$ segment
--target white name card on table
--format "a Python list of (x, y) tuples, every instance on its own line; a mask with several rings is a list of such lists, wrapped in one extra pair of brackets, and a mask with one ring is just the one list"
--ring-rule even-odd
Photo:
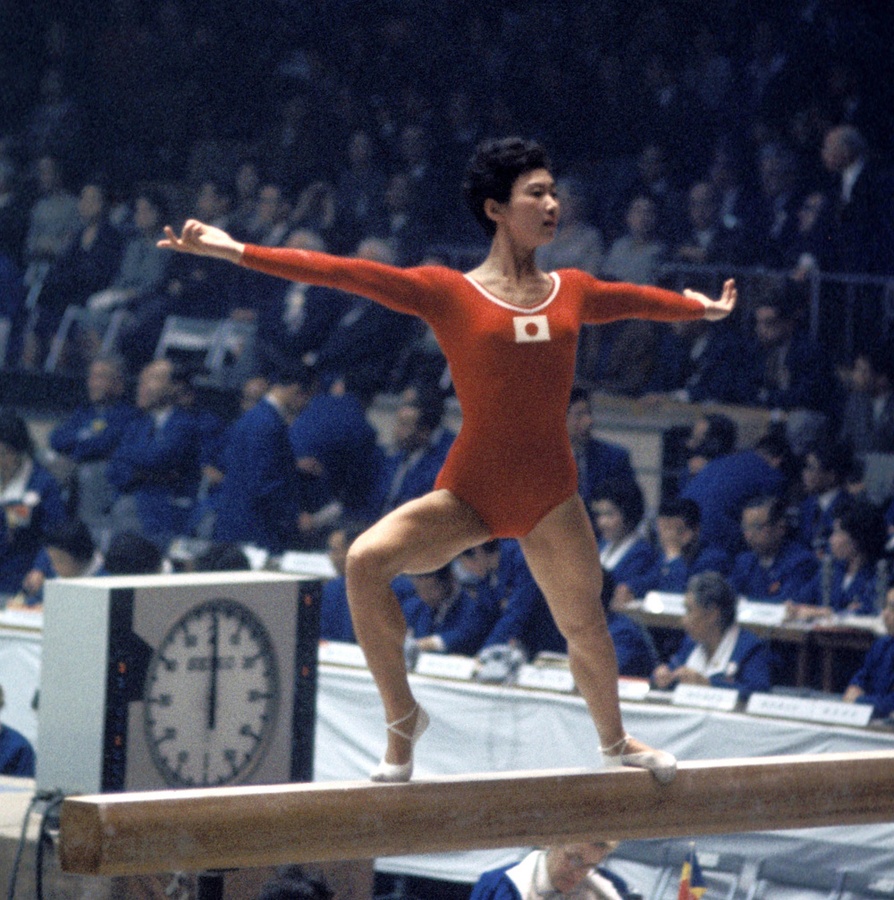
[(283, 573), (306, 575), (329, 579), (337, 575), (333, 565), (327, 554), (323, 552), (311, 552), (287, 551), (282, 555), (279, 568)]
[(245, 544), (241, 548), (249, 561), (249, 565), (253, 571), (260, 571), (265, 568), (270, 557), (269, 551), (251, 544)]
[(749, 699), (746, 710), (750, 714), (802, 720), (818, 723), (862, 727), (868, 724), (871, 718), (873, 707), (868, 704), (845, 703), (839, 700), (795, 697), (783, 694), (755, 693)]
[(530, 664), (525, 664), (520, 667), (516, 682), (516, 686), (567, 693), (572, 693), (575, 689), (573, 677), (569, 669), (553, 667), (540, 667)]
[(685, 612), (685, 600), (683, 594), (654, 591), (648, 591), (643, 600), (643, 610), (650, 613), (682, 616)]
[(475, 658), (461, 655), (424, 652), (419, 655), (414, 670), (416, 674), (467, 681), (472, 679), (478, 667), (478, 663)]
[(365, 656), (359, 645), (351, 643), (331, 641), (321, 641), (318, 650), (318, 661), (321, 663), (362, 668), (367, 668)]
[(739, 699), (739, 690), (732, 688), (724, 688), (702, 685), (678, 684), (673, 692), (672, 701), (673, 705), (677, 705), (721, 711), (734, 711)]
[(785, 619), (786, 609), (784, 603), (758, 602), (740, 598), (737, 608), (737, 623), (745, 625), (761, 625), (771, 627), (777, 627), (782, 625)]
[(618, 682), (619, 699), (625, 701), (642, 701), (646, 699), (650, 692), (651, 688), (648, 680), (635, 678), (621, 677)]
[(862, 615), (845, 613), (837, 615), (835, 619), (835, 624), (847, 628), (869, 631), (879, 636), (887, 635), (887, 631), (880, 615)]

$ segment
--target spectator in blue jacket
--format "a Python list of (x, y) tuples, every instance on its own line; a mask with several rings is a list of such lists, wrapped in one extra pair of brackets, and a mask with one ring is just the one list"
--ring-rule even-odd
[(801, 474), (802, 487), (806, 495), (800, 504), (798, 511), (798, 539), (819, 556), (826, 554), (834, 520), (850, 499), (846, 486), (846, 479), (852, 467), (853, 456), (849, 446), (844, 442), (829, 440), (819, 440), (810, 446), (805, 456)]
[(688, 483), (681, 493), (682, 497), (694, 500), (700, 508), (702, 532), (705, 545), (719, 548), (728, 553), (735, 553), (742, 549), (740, 525), (742, 510), (749, 499), (761, 494), (782, 494), (788, 485), (784, 469), (789, 451), (784, 437), (772, 432), (763, 436), (752, 449), (747, 449), (716, 458), (707, 463)]
[(656, 523), (659, 548), (658, 558), (651, 569), (618, 585), (613, 602), (613, 608), (621, 610), (634, 599), (643, 597), (650, 591), (656, 591), (683, 594), (691, 576), (706, 571), (729, 572), (730, 560), (726, 552), (717, 547), (705, 547), (701, 540), (701, 515), (697, 502), (686, 498), (676, 498), (663, 501), (658, 511)]
[(34, 457), (33, 443), (27, 424), (17, 413), (11, 410), (0, 410), (0, 508), (2, 512), (0, 523), (0, 595), (12, 596), (19, 592), (25, 575), (31, 570), (49, 532), (61, 524), (67, 518), (61, 490), (57, 481)]
[(736, 556), (729, 580), (737, 593), (755, 601), (780, 602), (797, 597), (817, 572), (819, 563), (815, 555), (791, 537), (784, 499), (773, 495), (753, 498), (746, 505), (742, 514), (742, 533), (747, 549)]
[(297, 545), (299, 536), (298, 521), (301, 501), (299, 477), (289, 436), (289, 427), (310, 397), (313, 377), (306, 367), (296, 364), (271, 374), (269, 390), (265, 396), (239, 418), (228, 431), (226, 446), (222, 456), (224, 476), (216, 493), (213, 535), (215, 540), (251, 543), (275, 553)]
[(597, 439), (592, 435), (593, 419), (589, 390), (581, 386), (576, 386), (572, 389), (566, 416), (566, 424), (578, 471), (578, 492), (588, 506), (592, 500), (595, 488), (600, 482), (610, 479), (622, 479), (632, 482), (636, 480), (627, 448)]
[(178, 376), (170, 359), (157, 359), (145, 366), (140, 373), (137, 391), (137, 406), (142, 414), (128, 426), (107, 465), (107, 477), (118, 495), (110, 515), (112, 534), (127, 530), (137, 531), (165, 548), (174, 536), (185, 534), (200, 480), (200, 433), (194, 416), (176, 404)]
[(410, 388), (403, 394), (401, 403), (396, 412), (393, 433), (394, 451), (388, 455), (384, 463), (379, 491), (379, 513), (383, 515), (407, 501), (423, 495), (432, 489), (436, 478), (456, 435), (443, 425), (444, 397), (436, 385), (422, 384)]
[(683, 625), (686, 634), (678, 651), (664, 664), (659, 665), (652, 674), (652, 681), (658, 689), (669, 689), (681, 683), (738, 689), (743, 698), (756, 691), (768, 691), (772, 685), (770, 648), (766, 643), (736, 624), (737, 598), (730, 584), (718, 572), (703, 572), (692, 577), (687, 584)]
[(604, 572), (611, 573), (615, 584), (624, 584), (641, 577), (654, 568), (658, 560), (658, 551), (638, 530), (644, 516), (645, 508), (643, 495), (638, 483), (624, 479), (605, 480), (595, 488), (590, 507), (598, 537), (601, 564)]
[(557, 628), (542, 593), (533, 580), (517, 541), (509, 539), (491, 540), (463, 552), (454, 562), (454, 570), (467, 592), (482, 606), (491, 609), (494, 623), (482, 645), (482, 649), (500, 645), (508, 645), (520, 649), (529, 659), (544, 651), (566, 653), (567, 644)]
[[(26, 737), (16, 730), (4, 724), (0, 724), (0, 775), (30, 778), (34, 778), (36, 758), (34, 749)], [(5, 699), (2, 686), (0, 686), (0, 711), (5, 703)]]
[(887, 634), (877, 639), (870, 648), (861, 667), (851, 680), (843, 696), (844, 701), (872, 705), (874, 718), (884, 718), (894, 713), (894, 588), (889, 588), (886, 594), (885, 602), (881, 615)]
[(852, 498), (838, 510), (829, 539), (829, 553), (813, 578), (795, 598), (789, 606), (789, 615), (795, 619), (807, 620), (826, 617), (834, 613), (849, 613), (873, 616), (877, 610), (880, 591), (877, 564), (884, 551), (886, 532), (883, 513), (869, 501)]
[(403, 610), (411, 638), (419, 652), (441, 652), (473, 656), (477, 654), (493, 623), (492, 607), (477, 602), (457, 581), (452, 566), (449, 564), (433, 572), (411, 576), (416, 595), (403, 602)]
[(101, 541), (108, 524), (107, 520), (114, 498), (114, 492), (106, 477), (106, 463), (122, 439), (127, 428), (139, 415), (138, 410), (124, 398), (126, 385), (123, 361), (118, 356), (94, 359), (89, 368), (86, 382), (87, 400), (49, 433), (49, 444), (52, 450), (74, 465), (73, 486), (76, 496), (77, 517), (90, 527), (94, 540)]

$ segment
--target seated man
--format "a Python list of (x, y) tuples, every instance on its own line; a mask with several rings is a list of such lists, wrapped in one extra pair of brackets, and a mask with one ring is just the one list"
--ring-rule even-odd
[(493, 646), (508, 645), (520, 649), (529, 659), (544, 651), (566, 653), (567, 649), (566, 641), (559, 632), (542, 594), (530, 573), (517, 541), (507, 539), (489, 541), (465, 551), (455, 560), (454, 570), (470, 595), (485, 608), (490, 608), (495, 621), (482, 645), (482, 650)]
[(422, 385), (406, 390), (395, 416), (393, 436), (394, 450), (386, 456), (379, 488), (379, 514), (383, 515), (405, 502), (432, 490), (437, 475), (455, 438), (455, 433), (443, 426), (444, 397), (435, 385)]
[[(0, 775), (33, 778), (35, 774), (35, 765), (36, 759), (34, 749), (26, 737), (16, 730), (4, 724), (0, 724)], [(0, 685), (0, 711), (5, 703), (3, 688)]]
[(801, 483), (805, 496), (798, 509), (797, 537), (800, 541), (819, 555), (827, 552), (834, 520), (850, 497), (846, 488), (846, 479), (852, 467), (853, 455), (849, 446), (841, 441), (819, 440), (808, 448), (801, 473)]
[(77, 516), (90, 527), (95, 540), (101, 540), (114, 497), (114, 493), (106, 478), (106, 463), (120, 442), (126, 429), (140, 415), (135, 407), (123, 398), (126, 387), (122, 360), (115, 357), (94, 359), (89, 368), (87, 379), (87, 403), (82, 405), (50, 432), (49, 444), (53, 451), (74, 466), (73, 480), (77, 499)]
[(470, 900), (531, 900), (531, 898), (572, 896), (581, 900), (620, 900), (628, 894), (627, 884), (616, 875), (599, 865), (617, 846), (616, 842), (593, 841), (546, 848), (532, 851), (518, 863), (483, 873), (470, 895)]
[(790, 536), (784, 499), (777, 496), (760, 496), (748, 502), (742, 513), (742, 532), (747, 549), (736, 557), (730, 577), (730, 582), (736, 592), (752, 600), (779, 602), (794, 598), (813, 577), (818, 567), (818, 560), (809, 550)]
[(692, 575), (707, 571), (728, 572), (730, 563), (728, 555), (717, 547), (703, 547), (700, 539), (701, 527), (701, 517), (698, 505), (694, 500), (683, 498), (664, 501), (659, 508), (656, 525), (658, 534), (659, 554), (656, 562), (651, 569), (618, 585), (613, 602), (613, 607), (619, 609), (635, 598), (640, 598), (650, 591), (683, 593)]
[(887, 634), (876, 639), (867, 653), (863, 665), (851, 680), (842, 698), (846, 702), (869, 704), (873, 705), (873, 718), (885, 718), (894, 713), (894, 588), (889, 588), (886, 594), (885, 603), (882, 612), (882, 620)]
[(591, 502), (595, 488), (601, 481), (612, 479), (635, 481), (635, 476), (630, 460), (629, 452), (623, 447), (597, 439), (592, 435), (593, 421), (589, 391), (583, 387), (577, 386), (572, 389), (566, 416), (566, 424), (578, 471), (578, 491), (587, 505)]
[(128, 426), (107, 465), (107, 477), (118, 495), (109, 516), (112, 534), (134, 529), (165, 547), (174, 536), (185, 534), (200, 480), (200, 435), (194, 415), (176, 405), (177, 375), (170, 359), (157, 359), (145, 366), (140, 374), (137, 392), (137, 406), (142, 414)]
[(737, 597), (729, 584), (718, 572), (704, 572), (690, 578), (686, 590), (683, 623), (686, 635), (679, 649), (666, 664), (659, 665), (652, 674), (653, 684), (660, 689), (669, 689), (681, 683), (729, 688), (736, 688), (744, 698), (756, 691), (768, 691), (772, 685), (770, 648), (767, 644), (736, 624)]
[(409, 641), (419, 652), (441, 652), (474, 656), (480, 649), (485, 638), (493, 623), (493, 608), (477, 602), (459, 585), (450, 564), (430, 573), (411, 576), (416, 596), (408, 598), (402, 605), (409, 632)]

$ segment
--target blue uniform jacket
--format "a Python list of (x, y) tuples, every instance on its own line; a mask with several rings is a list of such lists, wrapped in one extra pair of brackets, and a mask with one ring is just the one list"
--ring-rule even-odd
[(625, 582), (636, 597), (642, 597), (651, 590), (673, 593), (684, 593), (689, 579), (692, 575), (707, 571), (715, 571), (725, 575), (729, 572), (730, 562), (728, 554), (717, 547), (699, 547), (693, 558), (679, 557), (669, 562), (665, 560), (663, 554), (659, 552), (655, 563), (650, 570)]
[(0, 594), (13, 595), (20, 590), (23, 578), (32, 567), (42, 548), (45, 535), (63, 523), (66, 518), (65, 506), (59, 485), (51, 473), (35, 462), (31, 474), (21, 497), (11, 498), (3, 503), (3, 516), (0, 525)]
[(607, 616), (608, 629), (614, 645), (620, 676), (648, 678), (659, 661), (655, 646), (647, 630), (625, 615), (609, 612)]
[(873, 705), (873, 715), (878, 718), (888, 717), (894, 710), (894, 636), (887, 635), (879, 638), (873, 643), (868, 651), (862, 666), (852, 679), (850, 683), (860, 687), (865, 693), (856, 702)]
[[(659, 554), (655, 547), (647, 540), (640, 538), (633, 543), (628, 550), (614, 566), (610, 571), (616, 584), (629, 584), (644, 575), (655, 567), (659, 559)], [(600, 542), (600, 546), (604, 546), (604, 542)]]
[(787, 541), (768, 568), (763, 567), (754, 551), (744, 551), (736, 557), (729, 581), (737, 593), (753, 600), (780, 602), (793, 599), (803, 590), (816, 573), (819, 563), (814, 554), (795, 541)]
[(757, 496), (779, 494), (785, 489), (786, 480), (783, 474), (771, 466), (754, 450), (746, 450), (713, 459), (689, 481), (680, 495), (696, 501), (701, 511), (701, 537), (704, 544), (719, 547), (730, 553), (738, 551), (742, 545), (741, 526), (741, 513), (747, 501)]
[(409, 500), (422, 496), (432, 490), (437, 476), (455, 439), (455, 433), (444, 428), (438, 435), (434, 443), (417, 458), (413, 459), (396, 488), (394, 482), (401, 468), (408, 461), (408, 454), (403, 451), (397, 451), (386, 456), (378, 491), (378, 505), (382, 515)]
[(323, 586), (321, 599), (320, 620), (320, 639), (329, 640), (350, 643), (356, 643), (346, 592), (346, 581), (344, 576), (337, 576), (326, 582)]
[(613, 479), (635, 481), (635, 475), (631, 464), (628, 450), (621, 446), (596, 439), (591, 437), (587, 442), (584, 453), (585, 463), (583, 471), (578, 472), (579, 493), (587, 504), (591, 501), (595, 489), (603, 481)]
[(175, 408), (160, 429), (156, 429), (153, 417), (145, 413), (128, 426), (120, 442), (109, 461), (106, 472), (109, 483), (121, 494), (133, 494), (144, 534), (148, 536), (184, 534), (200, 480), (199, 456), (200, 452), (200, 436), (195, 417), (186, 410)]
[(828, 538), (832, 531), (835, 518), (839, 516), (842, 509), (849, 501), (849, 494), (842, 487), (825, 510), (820, 507), (817, 497), (813, 495), (806, 497), (800, 504), (798, 514), (798, 538), (807, 548), (820, 549), (826, 549), (828, 545)]
[[(735, 646), (726, 672), (714, 674), (709, 680), (714, 687), (737, 688), (743, 698), (754, 692), (766, 692), (772, 687), (772, 658), (769, 645), (745, 629), (740, 629), (738, 639)], [(677, 651), (668, 662), (669, 668), (674, 669), (684, 665), (689, 656), (696, 647), (696, 642), (686, 635)]]
[(34, 749), (28, 740), (16, 730), (5, 725), (0, 725), (0, 775), (34, 778), (35, 772), (35, 765), (36, 759)]
[(414, 637), (419, 638), (437, 634), (443, 639), (446, 653), (474, 656), (478, 653), (487, 634), (493, 623), (491, 611), (484, 605), (477, 602), (466, 591), (461, 590), (447, 612), (442, 622), (435, 624), (436, 611), (416, 596), (408, 598), (402, 605), (408, 628), (413, 632)]
[(228, 442), (223, 454), (225, 476), (216, 495), (215, 504), (217, 511), (214, 528), (215, 540), (254, 543), (273, 552), (280, 552), (292, 544), (297, 535), (297, 518), (300, 511), (298, 477), (286, 421), (272, 403), (265, 398), (243, 414), (234, 424), (228, 434)]
[(376, 486), (381, 476), (383, 454), (376, 442), (377, 433), (367, 419), (361, 402), (352, 394), (341, 395), (317, 394), (311, 399), (292, 424), (289, 433), (294, 458), (313, 457), (321, 463), (324, 473), (313, 485), (305, 484), (305, 497), (309, 508), (317, 509), (333, 500), (341, 501), (347, 514), (364, 519), (373, 518)]
[(141, 413), (130, 404), (122, 401), (109, 406), (86, 405), (80, 407), (49, 433), (49, 443), (52, 449), (77, 463), (108, 458), (120, 442), (127, 428)]
[[(845, 564), (834, 559), (829, 577), (829, 593), (828, 602), (832, 609), (838, 612), (846, 611), (862, 615), (872, 615), (876, 613), (878, 587), (875, 566), (870, 563), (859, 570), (849, 585), (845, 587), (844, 583), (846, 572)], [(824, 604), (823, 591), (824, 568), (820, 567), (811, 580), (797, 596), (796, 601), (803, 604), (820, 605)]]

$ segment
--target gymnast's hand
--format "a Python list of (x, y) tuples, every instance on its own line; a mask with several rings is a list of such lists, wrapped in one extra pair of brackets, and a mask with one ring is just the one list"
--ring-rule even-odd
[(236, 241), (226, 232), (219, 228), (205, 224), (193, 219), (185, 221), (181, 235), (178, 237), (170, 226), (164, 226), (165, 237), (157, 242), (157, 247), (203, 256), (218, 258), (238, 263), (241, 259), (245, 244)]
[(710, 321), (716, 321), (724, 318), (732, 312), (735, 306), (737, 298), (737, 290), (733, 279), (728, 279), (724, 284), (720, 299), (715, 301), (700, 293), (689, 289), (683, 291), (684, 296), (697, 300), (705, 307), (704, 318)]

